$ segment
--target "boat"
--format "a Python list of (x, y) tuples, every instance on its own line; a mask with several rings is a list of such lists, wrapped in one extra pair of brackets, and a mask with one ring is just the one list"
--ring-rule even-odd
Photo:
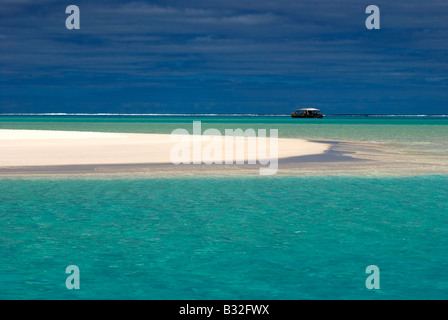
[(301, 108), (303, 109), (299, 109), (294, 112), (291, 113), (291, 117), (294, 118), (323, 118), (323, 114), (321, 113), (319, 109), (311, 108)]

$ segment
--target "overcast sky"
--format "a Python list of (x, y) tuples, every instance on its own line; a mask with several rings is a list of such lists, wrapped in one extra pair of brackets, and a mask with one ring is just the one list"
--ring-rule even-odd
[[(448, 0), (415, 1), (353, 0), (344, 1), (316, 0), (203, 0), (123, 1), (0, 0), (0, 113), (42, 112), (179, 113), (259, 113), (288, 114), (297, 106), (321, 108), (326, 114), (339, 113), (443, 114), (448, 114)], [(377, 5), (381, 11), (381, 30), (367, 30), (365, 8), (371, 4)], [(80, 30), (67, 30), (65, 7), (76, 4), (81, 12)]]

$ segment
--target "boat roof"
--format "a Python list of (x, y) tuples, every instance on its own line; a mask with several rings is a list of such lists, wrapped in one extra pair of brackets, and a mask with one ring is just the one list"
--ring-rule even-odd
[(313, 108), (300, 108), (302, 109), (298, 109), (298, 111), (321, 111), (319, 109)]

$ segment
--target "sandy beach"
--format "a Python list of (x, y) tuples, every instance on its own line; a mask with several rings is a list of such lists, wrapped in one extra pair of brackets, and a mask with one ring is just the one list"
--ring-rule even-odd
[[(2, 153), (0, 160), (0, 168), (29, 167), (100, 165), (162, 164), (173, 164), (173, 158), (172, 154), (181, 141), (190, 141), (189, 160), (190, 164), (196, 161), (195, 156), (199, 153), (193, 148), (198, 147), (200, 157), (204, 158), (204, 154), (211, 143), (218, 146), (221, 151), (214, 156), (215, 163), (229, 164), (226, 160), (234, 164), (243, 162), (254, 164), (262, 158), (256, 150), (249, 147), (249, 141), (247, 137), (242, 137), (244, 143), (238, 144), (235, 137), (221, 136), (194, 136), (158, 134), (110, 133), (38, 130), (0, 130), (0, 149)], [(270, 145), (269, 136), (266, 140), (265, 159), (278, 156), (279, 159), (324, 154), (329, 148), (330, 144), (313, 142), (302, 139), (294, 139), (278, 138), (278, 146)], [(226, 143), (230, 143), (232, 150), (230, 159), (225, 149)], [(260, 147), (260, 137), (254, 137), (256, 143)], [(182, 155), (181, 149), (178, 153)]]
[[(172, 153), (185, 136), (165, 134), (110, 133), (96, 132), (37, 130), (9, 130), (1, 129), (0, 134), (0, 176), (69, 175), (98, 176), (132, 176), (136, 177), (155, 176), (169, 177), (178, 176), (228, 176), (259, 175), (261, 169), (273, 164), (269, 162), (271, 148), (270, 141), (266, 139), (266, 158), (260, 158), (258, 153), (249, 148), (247, 137), (243, 138), (245, 144), (237, 144), (234, 140), (231, 165), (226, 162), (225, 144), (235, 137), (217, 136), (190, 136), (189, 163), (173, 164)], [(278, 138), (276, 148), (272, 146), (278, 153), (278, 168), (275, 175), (341, 175), (353, 174), (362, 175), (403, 175), (436, 174), (448, 172), (445, 158), (416, 153), (404, 152), (382, 145), (361, 142), (331, 141), (283, 138)], [(202, 158), (201, 164), (192, 164), (195, 160), (194, 145), (199, 146), (203, 155), (212, 143), (222, 146), (222, 154), (218, 154), (220, 163), (205, 164)], [(261, 138), (255, 138), (258, 145)]]

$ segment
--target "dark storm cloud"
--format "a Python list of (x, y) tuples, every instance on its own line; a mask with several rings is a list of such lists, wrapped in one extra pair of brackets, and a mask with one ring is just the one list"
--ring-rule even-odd
[[(70, 4), (59, 1), (0, 0), (1, 86), (0, 112), (48, 111), (115, 112), (126, 109), (138, 112), (202, 111), (229, 112), (261, 112), (286, 113), (298, 103), (318, 105), (330, 112), (376, 112), (381, 105), (382, 112), (413, 113), (427, 100), (428, 113), (446, 113), (448, 68), (447, 64), (448, 6), (447, 1), (412, 1), (376, 2), (381, 10), (381, 30), (367, 30), (364, 25), (368, 1), (272, 1), (230, 0), (210, 1), (73, 1), (81, 9), (81, 30), (65, 29), (65, 7)], [(76, 99), (78, 104), (66, 102)]]

